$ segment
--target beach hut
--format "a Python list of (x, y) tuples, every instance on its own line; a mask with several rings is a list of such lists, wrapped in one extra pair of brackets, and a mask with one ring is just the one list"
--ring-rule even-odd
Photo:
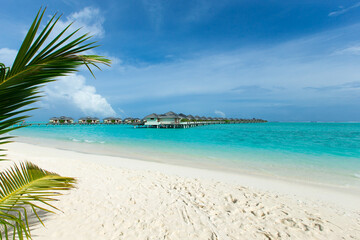
[(179, 117), (183, 119), (187, 119), (187, 116), (185, 114), (181, 113), (177, 115), (179, 116)]
[(133, 118), (125, 118), (123, 122), (126, 124), (131, 124), (133, 122)]
[(99, 118), (93, 117), (82, 117), (84, 118), (80, 118), (78, 121), (79, 123), (84, 124), (95, 124), (100, 122)]
[(159, 119), (157, 114), (153, 113), (151, 114), (150, 114), (144, 117), (143, 119), (145, 123), (145, 125), (159, 125)]
[(103, 123), (110, 124), (117, 124), (122, 123), (122, 119), (120, 118), (110, 117), (105, 118), (103, 119)]
[(57, 117), (53, 117), (49, 119), (49, 123), (51, 123), (55, 124), (59, 123), (59, 118)]
[(142, 121), (138, 118), (134, 118), (132, 122), (133, 123), (141, 123)]
[(180, 122), (185, 122), (183, 123), (188, 122), (189, 122), (189, 120), (185, 114), (181, 113), (177, 115), (180, 117)]
[(202, 118), (201, 117), (197, 115), (193, 118), (197, 121), (198, 121)]
[(195, 120), (195, 118), (191, 115), (187, 115), (186, 117), (190, 122), (194, 122)]
[(54, 117), (49, 120), (50, 123), (57, 124), (70, 124), (74, 123), (74, 119), (70, 117), (62, 116), (60, 117)]
[(62, 116), (59, 118), (59, 122), (62, 124), (70, 124), (74, 123), (74, 119), (70, 117)]
[(181, 119), (181, 117), (177, 114), (171, 111), (170, 111), (166, 113), (161, 115), (158, 115), (158, 117), (160, 124), (179, 124)]

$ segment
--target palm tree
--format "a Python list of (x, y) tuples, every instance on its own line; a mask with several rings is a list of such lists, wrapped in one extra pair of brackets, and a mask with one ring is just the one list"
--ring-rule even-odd
[[(25, 38), (11, 67), (7, 67), (0, 62), (0, 145), (11, 142), (12, 137), (4, 134), (22, 127), (18, 124), (28, 117), (25, 113), (34, 109), (28, 106), (38, 100), (41, 86), (56, 79), (61, 76), (76, 72), (79, 66), (84, 65), (91, 71), (90, 66), (100, 68), (96, 64), (110, 65), (110, 60), (96, 55), (79, 55), (96, 47), (95, 42), (87, 42), (92, 37), (87, 34), (74, 38), (79, 29), (69, 34), (65, 34), (71, 24), (55, 37), (47, 45), (43, 44), (48, 38), (59, 18), (56, 13), (45, 26), (42, 31), (37, 33), (46, 9), (40, 9)], [(14, 164), (11, 168), (0, 173), (0, 239), (5, 238), (31, 239), (28, 217), (28, 212), (33, 213), (43, 225), (38, 213), (39, 209), (50, 213), (55, 207), (49, 203), (55, 200), (57, 196), (61, 194), (60, 190), (68, 190), (75, 187), (76, 179), (69, 177), (63, 177), (51, 172), (44, 170), (29, 162)], [(5, 160), (6, 154), (0, 155), (0, 161)], [(1, 153), (4, 153), (5, 149), (0, 149)]]

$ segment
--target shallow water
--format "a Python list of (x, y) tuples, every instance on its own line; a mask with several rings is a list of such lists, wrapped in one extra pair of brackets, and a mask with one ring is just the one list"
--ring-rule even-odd
[(53, 126), (33, 126), (17, 130), (13, 133), (23, 137), (36, 138), (38, 143), (50, 144), (53, 139), (58, 147), (88, 152), (137, 158), (148, 160), (215, 168), (273, 176), (281, 178), (291, 178), (299, 181), (340, 186), (340, 187), (360, 189), (360, 123), (260, 123), (258, 124), (235, 124), (202, 126), (188, 129), (135, 129), (131, 126), (125, 125)]

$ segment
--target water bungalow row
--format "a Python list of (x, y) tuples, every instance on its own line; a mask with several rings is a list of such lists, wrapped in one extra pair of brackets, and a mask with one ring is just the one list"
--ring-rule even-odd
[(48, 124), (57, 125), (62, 124), (66, 125), (77, 124), (131, 124), (136, 127), (171, 128), (185, 128), (213, 124), (222, 124), (245, 123), (258, 123), (267, 122), (266, 120), (251, 118), (253, 119), (226, 118), (222, 118), (199, 116), (186, 115), (182, 113), (178, 114), (171, 111), (163, 114), (159, 114), (153, 113), (144, 117), (143, 119), (135, 118), (127, 118), (123, 119), (114, 117), (110, 117), (104, 118), (101, 123), (100, 118), (94, 117), (86, 117), (80, 118), (76, 123), (73, 118), (64, 116), (50, 118)]
[(60, 116), (62, 117), (54, 117), (49, 119), (49, 123), (52, 124), (77, 124), (75, 123), (82, 124), (101, 124), (99, 123), (108, 124), (124, 124), (141, 123), (142, 121), (141, 119), (137, 118), (127, 118), (123, 119), (119, 118), (111, 117), (104, 118), (102, 122), (100, 122), (100, 119), (96, 117), (86, 117), (80, 118), (76, 123), (73, 118), (64, 116)]
[(258, 123), (267, 122), (266, 120), (258, 119), (253, 118), (253, 119), (224, 118), (202, 117), (198, 116), (186, 115), (182, 113), (178, 114), (171, 111), (163, 114), (158, 114), (154, 113), (147, 116), (143, 118), (143, 124), (139, 124), (138, 127), (166, 128), (188, 128), (192, 127), (199, 126), (214, 124), (222, 124), (245, 123)]

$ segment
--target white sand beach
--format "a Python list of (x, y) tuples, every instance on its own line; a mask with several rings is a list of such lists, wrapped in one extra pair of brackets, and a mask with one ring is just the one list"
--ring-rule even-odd
[[(186, 167), (115, 157), (88, 154), (22, 143), (7, 144), (9, 159), (16, 161), (30, 161), (45, 169), (67, 176), (75, 177), (78, 181), (77, 188), (66, 193), (54, 205), (63, 211), (46, 217), (44, 222), (46, 227), (37, 224), (32, 232), (33, 240), (48, 239), (128, 239), (328, 239), (360, 239), (360, 194), (326, 187), (307, 185), (267, 178)], [(1, 164), (2, 168), (9, 166), (11, 162)]]

